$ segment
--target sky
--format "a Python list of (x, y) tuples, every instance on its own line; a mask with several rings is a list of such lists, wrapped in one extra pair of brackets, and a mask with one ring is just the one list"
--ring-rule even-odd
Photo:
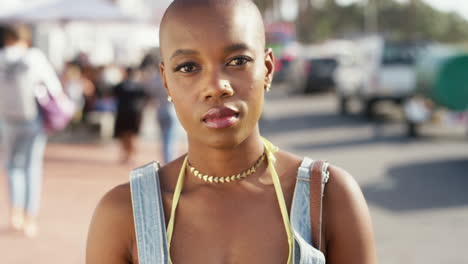
[[(467, 19), (468, 19), (468, 0), (422, 0), (431, 5), (437, 9), (445, 11), (454, 11), (458, 13)], [(283, 8), (282, 12), (286, 19), (291, 19), (295, 16), (297, 8), (295, 2), (298, 0), (283, 0)], [(29, 0), (1, 0), (0, 9), (0, 15), (6, 12), (10, 8), (17, 7)], [(365, 1), (367, 0), (336, 0), (343, 4), (348, 4), (354, 2)], [(173, 0), (158, 0), (159, 4), (165, 6)], [(45, 0), (34, 0), (36, 2), (47, 1)], [(406, 0), (396, 0), (399, 1), (408, 1)]]
[(455, 11), (457, 12), (467, 19), (468, 19), (468, 1), (466, 0), (423, 0), (429, 4), (433, 5), (435, 8), (440, 9), (446, 11)]

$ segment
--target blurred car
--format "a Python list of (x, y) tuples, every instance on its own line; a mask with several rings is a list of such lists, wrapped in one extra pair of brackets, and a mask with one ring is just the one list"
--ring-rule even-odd
[(375, 113), (375, 107), (378, 102), (383, 101), (390, 101), (398, 104), (402, 103), (413, 94), (416, 82), (416, 74), (414, 66), (416, 57), (420, 46), (414, 43), (394, 42), (387, 41), (380, 37), (368, 37), (355, 41), (358, 57), (354, 63), (340, 66), (334, 76), (335, 81), (337, 84), (337, 93), (339, 101), (339, 111), (342, 113), (349, 113), (349, 100), (356, 99), (362, 104), (362, 112), (365, 116), (372, 117)]
[(334, 58), (326, 58), (313, 58), (306, 60), (304, 65), (305, 83), (303, 89), (303, 93), (310, 93), (318, 91), (321, 91), (333, 88), (334, 86), (333, 74), (338, 64), (337, 60)]
[(338, 66), (335, 71), (333, 77), (336, 92), (339, 102), (339, 111), (343, 114), (348, 113), (348, 105), (349, 101), (362, 87), (370, 66), (366, 61), (362, 48), (356, 43), (352, 41), (346, 41), (346, 47), (341, 48), (342, 54)]
[(339, 61), (336, 54), (332, 52), (328, 42), (323, 44), (317, 45), (305, 46), (301, 48), (296, 58), (290, 61), (287, 69), (284, 74), (284, 80), (288, 84), (290, 92), (309, 93), (333, 89), (334, 85), (334, 80), (333, 76), (336, 68), (337, 68)]
[(288, 70), (288, 69), (293, 61), (295, 60), (295, 56), (290, 56), (287, 54), (275, 59), (275, 68), (274, 81), (277, 82), (284, 82), (287, 80)]

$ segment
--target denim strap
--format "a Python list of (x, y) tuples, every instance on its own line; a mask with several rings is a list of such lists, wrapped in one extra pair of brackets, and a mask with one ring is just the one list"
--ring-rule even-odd
[(313, 160), (309, 158), (305, 157), (302, 162), (298, 170), (296, 185), (293, 197), (291, 212), (291, 223), (293, 228), (304, 238), (306, 242), (310, 244), (312, 243), (311, 239), (310, 212), (310, 207), (309, 203), (310, 195), (310, 171), (313, 164)]
[(130, 175), (130, 181), (132, 201), (134, 219), (139, 263), (142, 264), (152, 264), (157, 263), (168, 264), (168, 254), (165, 222), (159, 178), (157, 172), (159, 165), (154, 162), (133, 170)]

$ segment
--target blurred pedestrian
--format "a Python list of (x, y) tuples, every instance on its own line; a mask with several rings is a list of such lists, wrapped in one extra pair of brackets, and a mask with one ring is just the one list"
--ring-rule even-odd
[(45, 86), (53, 96), (63, 93), (62, 87), (56, 73), (42, 52), (36, 48), (30, 48), (30, 38), (29, 31), (24, 27), (20, 26), (0, 25), (0, 116), (2, 123), (2, 137), (5, 150), (5, 163), (8, 181), (10, 200), (10, 223), (13, 230), (22, 231), (28, 236), (35, 236), (38, 230), (37, 221), (39, 212), (43, 173), (43, 159), (46, 142), (46, 136), (35, 96), (35, 88), (41, 85)]
[(258, 123), (263, 107), (265, 93), (270, 89), (274, 70), (274, 57), (271, 49), (265, 47), (265, 32), (260, 12), (251, 0), (174, 0), (163, 17), (160, 29), (160, 38), (162, 59), (161, 68), (163, 82), (179, 118), (188, 135), (188, 153), (160, 168), (155, 163), (132, 171), (131, 181), (110, 191), (98, 205), (88, 234), (87, 264), (126, 263), (258, 263), (318, 264), (329, 263), (373, 264), (377, 262), (370, 217), (366, 203), (357, 183), (346, 171), (322, 161), (305, 158), (280, 150), (261, 136)]
[(173, 160), (177, 156), (180, 145), (181, 129), (180, 124), (177, 118), (173, 104), (167, 100), (167, 94), (164, 89), (159, 71), (159, 57), (153, 52), (144, 57), (140, 67), (143, 72), (143, 84), (146, 90), (150, 93), (156, 104), (157, 114), (157, 119), (160, 129), (161, 151), (163, 158), (163, 163), (165, 164)]
[(122, 151), (121, 156), (121, 162), (124, 163), (132, 162), (135, 156), (136, 150), (136, 139), (141, 126), (143, 111), (147, 101), (148, 97), (143, 87), (139, 81), (139, 73), (137, 69), (130, 67), (126, 69), (124, 80), (115, 87), (113, 91), (117, 104), (117, 111), (114, 132), (114, 136), (119, 139)]
[(91, 81), (84, 76), (80, 67), (72, 62), (68, 62), (65, 66), (62, 74), (61, 79), (65, 93), (67, 94), (74, 103), (76, 107), (76, 112), (75, 121), (81, 121), (82, 117), (82, 113), (85, 105), (85, 95), (89, 94), (90, 92), (95, 90), (94, 85)]

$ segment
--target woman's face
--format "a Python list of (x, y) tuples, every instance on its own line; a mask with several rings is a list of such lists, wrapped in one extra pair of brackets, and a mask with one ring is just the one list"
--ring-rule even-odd
[(271, 82), (273, 69), (273, 57), (271, 51), (264, 51), (264, 34), (257, 18), (240, 6), (218, 6), (214, 7), (194, 7), (175, 10), (169, 17), (161, 30), (161, 50), (163, 58), (161, 69), (164, 84), (174, 103), (178, 117), (187, 132), (190, 143), (200, 143), (218, 148), (233, 147), (258, 132), (258, 121), (262, 111), (265, 86)]

